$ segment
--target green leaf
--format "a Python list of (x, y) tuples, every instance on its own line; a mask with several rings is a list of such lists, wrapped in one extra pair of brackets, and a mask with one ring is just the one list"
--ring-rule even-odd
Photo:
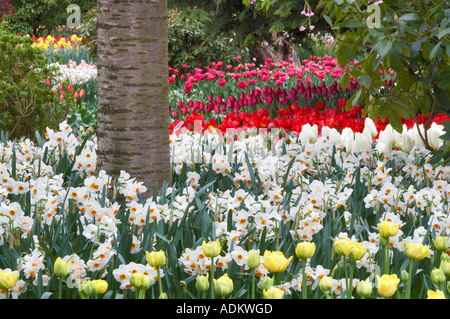
[(345, 52), (344, 46), (340, 46), (342, 47), (339, 47), (337, 54), (339, 64), (343, 65), (341, 66), (346, 66), (348, 62), (348, 60), (347, 56)]
[(450, 34), (450, 28), (447, 28), (439, 32), (436, 36), (437, 37), (439, 38), (437, 39), (441, 39), (448, 34)]
[[(387, 115), (389, 123), (393, 128), (395, 130), (400, 133), (401, 133), (403, 128), (403, 124), (399, 116), (393, 112), (392, 107), (391, 105), (389, 109), (387, 111)], [(395, 106), (394, 107), (395, 109)]]
[(450, 88), (450, 79), (446, 80), (443, 80), (439, 82), (438, 87), (444, 90), (449, 90)]
[(410, 50), (411, 48), (411, 55), (412, 57), (416, 56), (417, 53), (419, 53), (422, 46), (422, 42), (420, 41), (416, 41), (413, 45), (412, 43)]
[(439, 42), (439, 43), (434, 46), (430, 53), (429, 58), (429, 59), (433, 59), (438, 52), (438, 51), (440, 48), (442, 41)]
[(445, 133), (439, 136), (439, 138), (445, 141), (450, 141), (450, 121), (443, 121), (442, 124), (444, 127), (444, 131)]
[(352, 106), (356, 106), (356, 105), (359, 101), (359, 99), (362, 93), (362, 88), (358, 90), (355, 95), (354, 99), (352, 101)]
[(363, 74), (357, 78), (358, 83), (361, 85), (365, 85), (368, 84), (366, 85), (372, 84), (372, 79), (369, 75), (365, 74)]
[(392, 42), (388, 41), (382, 41), (376, 46), (377, 50), (378, 53), (380, 57), (384, 59), (386, 56), (390, 51), (392, 47)]
[(341, 86), (344, 90), (345, 89), (347, 88), (350, 81), (350, 77), (349, 73), (345, 73), (342, 78), (341, 81)]
[(329, 16), (325, 15), (323, 15), (324, 18), (327, 23), (332, 26), (333, 23), (332, 22), (331, 18)]
[(354, 60), (354, 57), (352, 52), (350, 48), (346, 46), (344, 46), (344, 51), (347, 58), (347, 60), (352, 61)]
[(402, 15), (399, 19), (399, 21), (410, 22), (412, 22), (418, 20), (418, 19), (415, 13), (410, 13)]
[(354, 19), (350, 19), (346, 21), (345, 22), (344, 26), (350, 28), (359, 28), (363, 26), (363, 23), (361, 21)]

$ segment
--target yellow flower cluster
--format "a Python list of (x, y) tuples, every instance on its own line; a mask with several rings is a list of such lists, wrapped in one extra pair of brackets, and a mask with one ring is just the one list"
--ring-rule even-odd
[(40, 37), (38, 38), (33, 35), (35, 42), (32, 47), (37, 47), (42, 49), (46, 51), (50, 49), (58, 50), (60, 48), (67, 49), (71, 49), (82, 43), (82, 38), (77, 36), (75, 33), (70, 38), (59, 36), (56, 39), (53, 35), (49, 35), (46, 37)]

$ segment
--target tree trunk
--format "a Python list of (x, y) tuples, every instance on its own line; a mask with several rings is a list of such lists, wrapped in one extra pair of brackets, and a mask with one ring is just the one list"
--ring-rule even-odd
[(271, 37), (268, 41), (263, 41), (260, 45), (249, 48), (249, 53), (252, 58), (256, 58), (255, 65), (264, 65), (267, 58), (271, 58), (272, 62), (277, 63), (281, 61), (285, 61), (288, 62), (292, 58), (292, 65), (296, 68), (300, 66), (300, 61), (296, 50), (293, 44), (287, 40), (284, 36), (277, 32), (272, 32)]
[(147, 187), (147, 193), (141, 194), (144, 199), (153, 194), (154, 188), (162, 186), (164, 182), (170, 183), (171, 172), (170, 167), (170, 141), (169, 130), (170, 120), (168, 108), (168, 52), (167, 29), (167, 0), (98, 0), (97, 12), (98, 16), (98, 125), (97, 170), (104, 170), (114, 178), (119, 176), (122, 169)]

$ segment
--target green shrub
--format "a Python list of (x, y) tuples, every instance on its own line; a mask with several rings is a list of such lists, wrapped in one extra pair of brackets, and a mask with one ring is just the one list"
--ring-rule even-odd
[(32, 47), (33, 39), (16, 35), (9, 32), (4, 22), (0, 26), (0, 51), (2, 55), (0, 62), (0, 131), (8, 132), (11, 139), (24, 136), (34, 139), (35, 131), (43, 132), (47, 127), (54, 128), (66, 117), (72, 104), (70, 99), (71, 93), (63, 90), (52, 91), (49, 82), (55, 70), (49, 67), (45, 54), (41, 49)]
[(14, 32), (24, 34), (47, 35), (52, 33), (57, 26), (65, 25), (69, 16), (67, 12), (67, 7), (71, 4), (75, 4), (80, 6), (81, 15), (96, 4), (96, 0), (37, 0), (33, 1), (25, 0), (13, 0), (12, 3), (13, 8), (17, 10), (14, 16), (10, 15), (4, 17), (4, 20), (10, 23)]
[(206, 11), (198, 8), (188, 9), (181, 11), (175, 7), (168, 10), (168, 39), (169, 65), (173, 67), (179, 67), (185, 64), (194, 67), (202, 67), (213, 62), (221, 61), (225, 64), (231, 64), (237, 55), (242, 56), (242, 61), (248, 60), (248, 51), (235, 47), (232, 42), (233, 34), (220, 33), (213, 35), (208, 33), (207, 24), (211, 19), (210, 14)]
[(79, 36), (83, 38), (83, 44), (87, 50), (91, 59), (95, 61), (97, 56), (97, 8), (93, 7), (87, 12), (83, 21), (80, 27), (80, 34)]

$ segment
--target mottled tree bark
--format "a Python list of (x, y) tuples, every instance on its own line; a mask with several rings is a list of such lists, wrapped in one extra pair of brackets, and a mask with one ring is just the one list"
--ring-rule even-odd
[(98, 16), (98, 132), (97, 167), (104, 170), (113, 177), (117, 177), (122, 169), (138, 181), (142, 181), (148, 190), (142, 197), (146, 198), (153, 194), (154, 187), (161, 187), (164, 181), (170, 183), (170, 170), (169, 129), (170, 121), (168, 109), (168, 79), (167, 0), (98, 0), (97, 8)]

